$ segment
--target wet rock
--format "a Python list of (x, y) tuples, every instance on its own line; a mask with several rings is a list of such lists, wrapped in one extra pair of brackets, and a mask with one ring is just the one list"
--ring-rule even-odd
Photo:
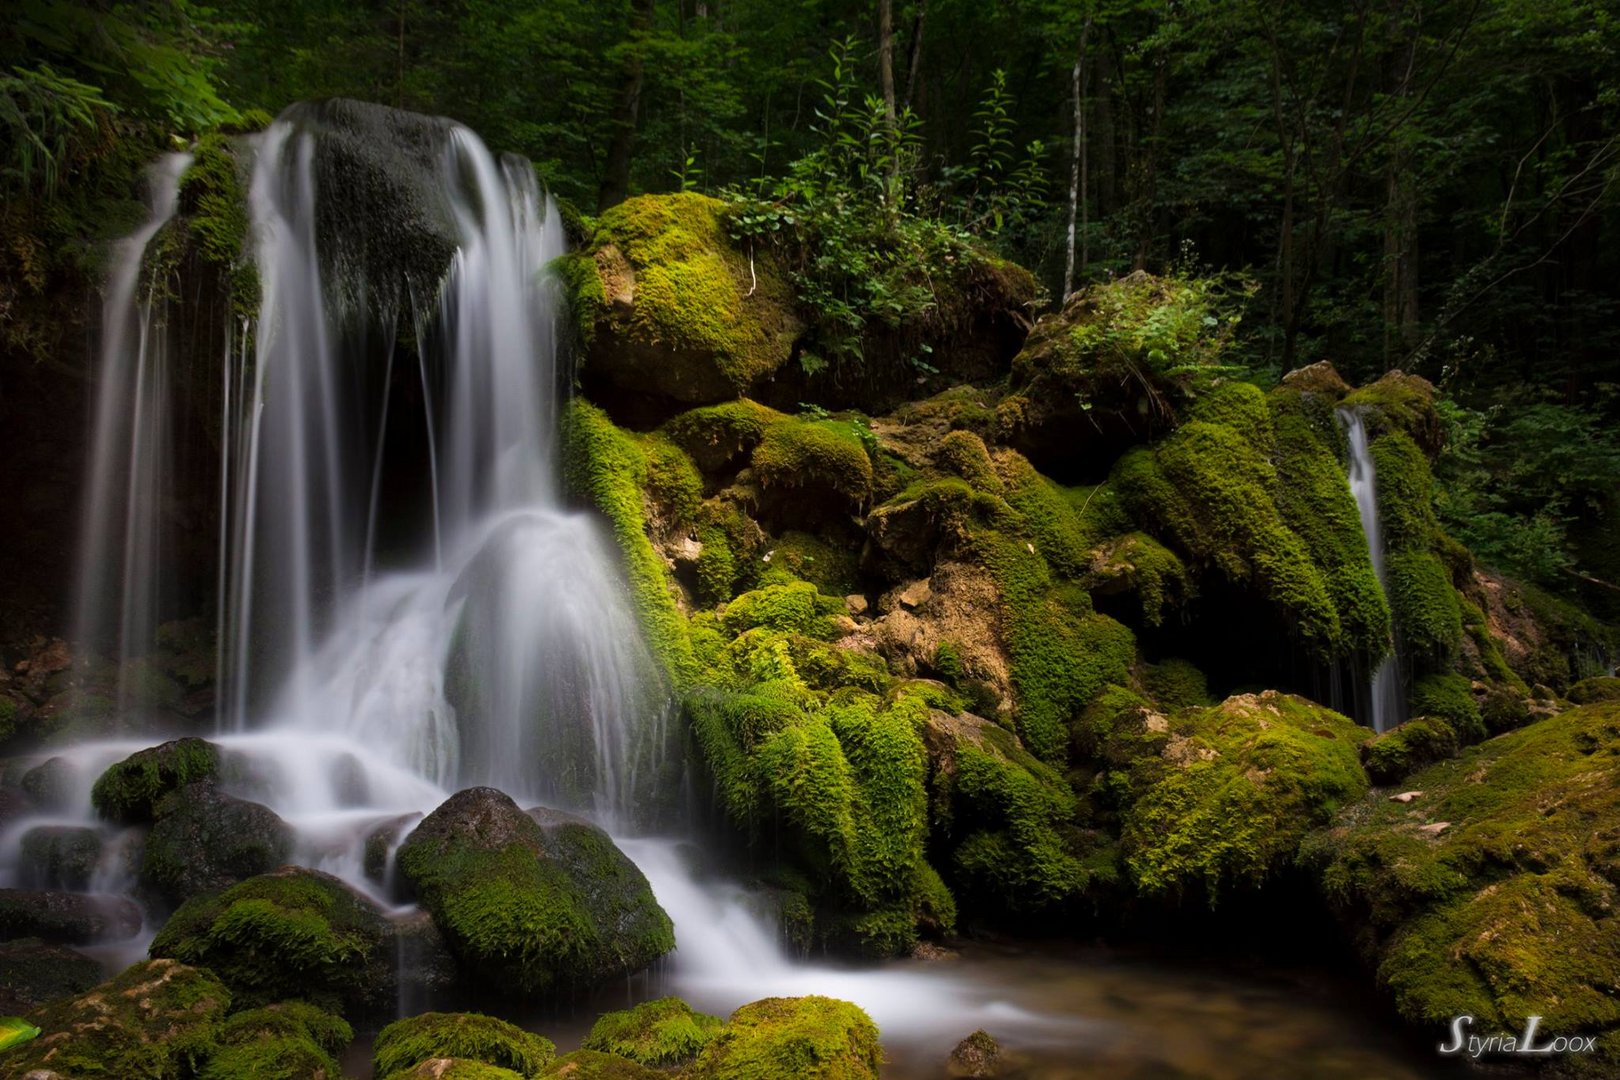
[(947, 1075), (954, 1078), (991, 1078), (997, 1075), (1002, 1052), (999, 1043), (981, 1028), (960, 1041), (952, 1051), (947, 1061)]
[(68, 947), (26, 939), (0, 944), (0, 1014), (19, 1015), (42, 1005), (86, 991), (103, 979), (102, 967), (94, 960)]
[(423, 817), (418, 812), (388, 819), (378, 824), (367, 834), (363, 851), (363, 871), (367, 878), (379, 885), (385, 885), (389, 882), (393, 854), (403, 836)]
[(47, 826), (33, 827), (22, 837), (20, 867), (24, 883), (40, 888), (81, 892), (88, 890), (103, 849), (103, 840), (97, 829), (81, 826)]
[(217, 747), (201, 738), (187, 737), (137, 752), (106, 770), (92, 788), (92, 804), (102, 817), (127, 825), (153, 821), (158, 803), (170, 793), (194, 782), (217, 779), (220, 768), (220, 755)]
[(71, 945), (131, 937), (140, 930), (143, 921), (140, 909), (131, 901), (122, 897), (40, 890), (0, 889), (0, 940), (38, 938), (50, 943)]
[(845, 597), (846, 606), (851, 614), (858, 617), (866, 614), (870, 606), (866, 596), (859, 594), (853, 594)]
[(1303, 392), (1325, 394), (1336, 400), (1351, 392), (1351, 388), (1330, 362), (1323, 360), (1289, 371), (1280, 382), (1282, 386)]
[(396, 953), (400, 958), (401, 982), (399, 994), (405, 1012), (420, 1011), (452, 998), (465, 989), (455, 957), (431, 916), (419, 907), (389, 920)]
[(176, 1077), (193, 1075), (192, 1066), (211, 1049), (211, 1042), (231, 1002), (231, 994), (213, 974), (162, 958), (136, 964), (114, 978), (76, 996), (45, 1006), (29, 1016), (43, 1032), (38, 1038), (5, 1052), (6, 1077)]
[(205, 967), (225, 981), (240, 1008), (296, 998), (347, 1015), (378, 1017), (397, 1008), (396, 952), (389, 924), (374, 903), (331, 875), (299, 867), (284, 867), (272, 873), (259, 875), (223, 890), (192, 897), (176, 911), (151, 943), (151, 954)]
[(1388, 801), (1402, 803), (1408, 803), (1422, 796), (1424, 792), (1416, 790), (1398, 793), (1390, 796)]
[(493, 993), (535, 993), (566, 986), (583, 986), (638, 970), (673, 947), (673, 929), (643, 876), (598, 828), (553, 810), (524, 814), (507, 795), (489, 787), (459, 791), (425, 819), (398, 850), (397, 864), (475, 985)]
[(62, 811), (73, 809), (74, 797), (77, 780), (77, 770), (63, 757), (53, 757), (23, 774), (19, 787), (36, 806), (43, 810)]
[(282, 866), (293, 848), (293, 831), (269, 808), (227, 795), (211, 782), (192, 783), (166, 796), (157, 807), (156, 820), (145, 841), (139, 872), (140, 885), (175, 906), (200, 893), (228, 886)]

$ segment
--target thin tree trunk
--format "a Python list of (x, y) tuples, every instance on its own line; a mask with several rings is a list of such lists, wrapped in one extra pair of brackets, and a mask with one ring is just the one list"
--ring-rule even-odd
[[(1073, 135), (1066, 259), (1062, 300), (1066, 302), (1074, 290), (1077, 241), (1077, 221), (1085, 215), (1086, 189), (1086, 130), (1084, 84), (1086, 75), (1086, 50), (1092, 19), (1088, 16), (1083, 26), (1072, 71)], [(1080, 264), (1082, 277), (1089, 260), (1089, 246), (1083, 239), (1080, 243), (1084, 248)], [(1083, 224), (1089, 223), (1087, 217)]]
[(879, 67), (880, 85), (888, 122), (891, 128), (895, 125), (897, 113), (893, 60), (893, 0), (879, 0)]
[(917, 0), (917, 6), (910, 37), (906, 86), (903, 107), (908, 110), (912, 108), (917, 89), (922, 59), (922, 46), (926, 15), (926, 0)]
[(1096, 182), (1096, 197), (1099, 221), (1117, 208), (1117, 138), (1112, 95), (1114, 62), (1109, 49), (1100, 48), (1094, 65), (1100, 91), (1095, 101), (1096, 120), (1093, 136), (1097, 142), (1096, 166), (1094, 170)]
[(644, 59), (645, 39), (652, 29), (655, 0), (631, 0), (628, 46), (621, 73), (620, 89), (612, 116), (613, 132), (598, 196), (598, 213), (624, 201), (628, 194), (640, 97), (644, 79)]
[(395, 108), (403, 108), (403, 82), (405, 66), (406, 1), (399, 0), (397, 11), (397, 41), (395, 103)]
[[(1386, 171), (1386, 202), (1384, 248), (1384, 356), (1386, 367), (1392, 367), (1416, 343), (1418, 314), (1416, 262), (1416, 192), (1411, 173), (1413, 162), (1410, 146), (1399, 130), (1392, 133), (1392, 146)], [(1390, 82), (1392, 95), (1403, 101), (1410, 96), (1416, 58), (1417, 28), (1403, 0), (1391, 0), (1390, 13), (1399, 30), (1403, 47), (1395, 50), (1391, 61)]]

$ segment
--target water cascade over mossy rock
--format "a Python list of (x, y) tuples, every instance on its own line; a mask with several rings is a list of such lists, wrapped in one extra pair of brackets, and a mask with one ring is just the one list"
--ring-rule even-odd
[(688, 1074), (706, 1080), (761, 1080), (766, 1077), (794, 1077), (803, 1080), (877, 1080), (883, 1058), (876, 1027), (862, 1009), (847, 1002), (819, 996), (768, 998), (740, 1007), (692, 1065)]
[(1620, 840), (1620, 705), (1610, 703), (1578, 707), (1467, 749), (1459, 757), (1422, 770), (1402, 781), (1407, 799), (1392, 802), (1386, 788), (1346, 807), (1304, 846), (1301, 859), (1320, 874), (1321, 887), (1403, 1017), (1441, 1036), (1456, 1015), (1472, 1015), (1478, 1032), (1520, 1032), (1529, 1015), (1539, 1015), (1545, 1035), (1596, 1035), (1599, 1050), (1560, 1062), (1574, 1075), (1609, 1076), (1620, 1064)]
[(502, 793), (490, 788), (471, 788), (453, 795), (413, 831), (397, 853), (397, 866), (434, 919), (462, 966), (491, 993), (530, 994), (592, 985), (604, 979), (639, 970), (674, 947), (672, 926), (640, 873), (598, 828), (558, 814), (545, 828)]
[(588, 385), (700, 404), (741, 396), (783, 367), (802, 328), (795, 311), (792, 291), (773, 256), (761, 249), (752, 259), (728, 238), (723, 220), (725, 204), (706, 195), (639, 195), (604, 213), (586, 251), (565, 258), (560, 267), (587, 352), (581, 376)]
[(594, 1024), (582, 1045), (584, 1049), (623, 1057), (647, 1066), (667, 1067), (684, 1065), (696, 1057), (723, 1026), (721, 1019), (696, 1012), (680, 998), (667, 997), (639, 1004), (631, 1009), (604, 1014)]
[(39, 1069), (44, 1076), (69, 1080), (181, 1080), (195, 1075), (212, 1051), (232, 1000), (230, 992), (213, 973), (164, 958), (135, 964), (115, 978), (77, 996), (46, 1006), (29, 1016), (43, 1034), (0, 1055), (0, 1074), (9, 1080), (20, 1080)]
[(220, 756), (217, 746), (199, 738), (186, 737), (138, 752), (107, 769), (95, 783), (91, 796), (96, 812), (106, 819), (123, 824), (152, 822), (159, 802), (167, 795), (188, 784), (218, 779), (220, 769)]
[(254, 877), (221, 891), (192, 897), (173, 914), (152, 942), (151, 954), (209, 968), (229, 985), (239, 1005), (261, 1005), (296, 997), (353, 1016), (371, 1016), (394, 1007), (396, 971), (389, 926), (375, 905), (335, 877), (308, 868), (290, 867)]
[(398, 1020), (383, 1029), (373, 1045), (372, 1069), (375, 1080), (385, 1080), (400, 1075), (411, 1076), (416, 1068), (433, 1059), (444, 1059), (482, 1063), (527, 1078), (538, 1077), (555, 1056), (555, 1045), (548, 1039), (525, 1031), (506, 1021), (476, 1013), (443, 1013), (431, 1012)]

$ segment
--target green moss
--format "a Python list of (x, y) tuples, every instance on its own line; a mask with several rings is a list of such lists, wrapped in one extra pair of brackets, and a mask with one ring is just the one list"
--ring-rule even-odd
[(258, 315), (260, 295), (257, 267), (248, 242), (251, 225), (245, 185), (245, 174), (236, 154), (236, 140), (227, 135), (213, 134), (201, 137), (193, 150), (193, 161), (181, 181), (180, 200), (191, 240), (202, 258), (220, 273), (229, 286), (232, 310), (239, 319)]
[(790, 489), (809, 488), (831, 491), (856, 504), (868, 502), (872, 493), (873, 473), (870, 459), (853, 423), (843, 420), (804, 420), (789, 418), (768, 427), (753, 453), (752, 461), (756, 475), (765, 487)]
[[(582, 1049), (559, 1057), (540, 1074), (540, 1078), (557, 1078), (561, 1080), (661, 1080), (670, 1074), (618, 1056), (587, 1049)], [(452, 1074), (449, 1080), (456, 1080)]]
[(669, 525), (689, 525), (696, 520), (703, 497), (702, 480), (690, 458), (678, 447), (661, 435), (654, 434), (640, 438), (646, 461), (647, 494)]
[(1421, 768), (1454, 755), (1459, 747), (1459, 739), (1454, 726), (1436, 714), (1412, 719), (1377, 737), (1363, 746), (1363, 765), (1372, 783), (1380, 785), (1394, 784)]
[(736, 400), (690, 410), (665, 423), (663, 431), (678, 445), (687, 452), (704, 472), (712, 473), (743, 460), (762, 440), (767, 429), (787, 419), (783, 414), (749, 400)]
[(1388, 552), (1428, 551), (1437, 540), (1438, 524), (1432, 505), (1432, 480), (1427, 458), (1414, 442), (1404, 434), (1396, 432), (1377, 437), (1369, 444), (1369, 451), (1374, 464), (1376, 496), (1383, 539)]
[(1166, 613), (1182, 606), (1196, 594), (1196, 587), (1185, 565), (1173, 552), (1145, 533), (1131, 532), (1112, 539), (1094, 552), (1085, 581), (1094, 594), (1107, 594), (1123, 590), (1134, 592), (1140, 602), (1143, 624), (1152, 627), (1162, 625)]
[(722, 615), (722, 624), (729, 633), (736, 635), (758, 627), (776, 631), (808, 634), (814, 636), (828, 636), (837, 632), (830, 621), (833, 616), (844, 612), (845, 606), (842, 598), (825, 596), (819, 593), (815, 586), (806, 582), (767, 586), (739, 596), (727, 605)]
[(1620, 926), (1616, 926), (1617, 825), (1620, 821), (1620, 706), (1605, 704), (1576, 708), (1480, 744), (1408, 778), (1404, 785), (1424, 793), (1410, 803), (1393, 803), (1375, 793), (1341, 814), (1334, 828), (1318, 833), (1304, 852), (1306, 863), (1320, 871), (1323, 891), (1341, 913), (1361, 926), (1359, 939), (1404, 1017), (1419, 1023), (1441, 1023), (1466, 1012), (1485, 1030), (1517, 1031), (1526, 1015), (1541, 1015), (1543, 1031), (1598, 1034), (1602, 1043), (1620, 1029), (1620, 1004), (1612, 993), (1620, 976)]
[(371, 1011), (391, 1001), (392, 955), (385, 947), (386, 927), (380, 915), (366, 901), (336, 879), (316, 871), (291, 867), (186, 901), (152, 941), (151, 954), (209, 968), (230, 986), (238, 1005), (263, 1005), (296, 997), (333, 1010)]
[(710, 1042), (693, 1067), (693, 1074), (712, 1080), (772, 1080), (789, 1076), (809, 1080), (876, 1080), (882, 1060), (877, 1028), (862, 1010), (852, 1004), (824, 997), (812, 996), (797, 998), (769, 998), (743, 1006), (733, 1013), (724, 1029)]
[(39, 1037), (6, 1051), (3, 1060), (7, 1075), (21, 1077), (37, 1069), (77, 1080), (174, 1080), (195, 1076), (215, 1049), (215, 1042), (232, 999), (228, 990), (212, 973), (164, 959), (139, 962), (114, 978), (78, 996), (37, 1009), (29, 1018), (43, 1032)]
[(1021, 515), (1023, 527), (1033, 538), (1038, 551), (1059, 576), (1073, 580), (1079, 579), (1089, 566), (1092, 532), (1082, 518), (1081, 505), (1073, 499), (1071, 493), (1039, 474), (1024, 457), (1008, 451), (1001, 459), (1005, 501)]
[(1462, 636), (1462, 613), (1458, 598), (1443, 567), (1435, 556), (1425, 551), (1392, 552), (1387, 563), (1388, 590), (1394, 622), (1409, 656), (1444, 661), (1456, 655)]
[(1142, 677), (1143, 685), (1162, 709), (1173, 710), (1211, 704), (1206, 680), (1203, 674), (1196, 666), (1185, 660), (1171, 658), (1146, 668)]
[(1122, 810), (1121, 845), (1126, 866), (1138, 890), (1147, 895), (1203, 894), (1213, 905), (1225, 890), (1257, 886), (1292, 862), (1303, 835), (1368, 788), (1356, 752), (1367, 731), (1340, 715), (1301, 699), (1269, 692), (1235, 697), (1213, 708), (1183, 712), (1170, 719), (1168, 740), (1160, 756), (1140, 759), (1130, 768), (1128, 801)]
[(582, 1048), (619, 1056), (644, 1065), (665, 1067), (683, 1065), (696, 1057), (725, 1023), (719, 1018), (695, 1012), (680, 998), (666, 997), (640, 1004), (629, 1010), (607, 1013), (597, 1020), (582, 1044)]
[(1455, 736), (1467, 742), (1478, 741), (1485, 733), (1480, 706), (1475, 700), (1469, 681), (1462, 676), (1448, 673), (1422, 676), (1414, 683), (1409, 702), (1413, 717), (1436, 717), (1448, 723)]
[(1342, 406), (1361, 412), (1370, 433), (1375, 437), (1390, 432), (1396, 432), (1414, 441), (1431, 454), (1439, 451), (1443, 437), (1443, 429), (1434, 405), (1435, 388), (1423, 378), (1392, 370), (1377, 381), (1352, 392), (1342, 399)]
[(1186, 409), (1187, 418), (1224, 426), (1236, 432), (1251, 446), (1268, 458), (1276, 457), (1277, 441), (1273, 418), (1266, 395), (1259, 387), (1247, 382), (1225, 381), (1200, 394)]
[(602, 411), (578, 398), (568, 404), (562, 422), (562, 444), (565, 481), (570, 492), (597, 507), (607, 518), (624, 557), (631, 595), (642, 627), (654, 651), (677, 687), (689, 686), (698, 675), (686, 626), (675, 599), (676, 591), (664, 563), (653, 546), (647, 530), (647, 514), (644, 493), (649, 483), (649, 466), (645, 452), (633, 437), (615, 427)]
[(550, 1040), (493, 1017), (472, 1013), (441, 1013), (431, 1012), (395, 1021), (380, 1032), (373, 1045), (372, 1074), (379, 1080), (433, 1058), (450, 1058), (481, 1062), (510, 1070), (526, 1078), (536, 1077), (555, 1058), (555, 1047)]
[(336, 1057), (353, 1039), (353, 1032), (348, 1023), (307, 1003), (284, 1002), (236, 1014), (224, 1023), (218, 1038), (220, 1046), (197, 1076), (199, 1080), (337, 1080), (343, 1073)]
[(1620, 679), (1613, 676), (1596, 676), (1576, 682), (1567, 693), (1568, 700), (1577, 704), (1594, 704), (1620, 701)]
[(607, 309), (607, 296), (594, 259), (588, 253), (570, 252), (551, 261), (545, 269), (560, 282), (567, 302), (578, 344), (588, 351), (594, 337), (596, 320)]
[(220, 756), (217, 747), (199, 738), (187, 737), (140, 751), (107, 769), (92, 787), (91, 800), (98, 814), (107, 819), (124, 823), (138, 823), (152, 820), (157, 804), (163, 797), (189, 784), (218, 777)]
[(1002, 483), (983, 439), (970, 431), (956, 430), (948, 433), (940, 440), (935, 452), (936, 464), (942, 469), (963, 479), (978, 491), (994, 495), (1002, 495)]
[(769, 584), (787, 580), (800, 580), (809, 582), (826, 594), (844, 596), (860, 591), (861, 586), (858, 565), (858, 552), (834, 545), (818, 537), (802, 532), (790, 531), (773, 540), (768, 553), (770, 558), (769, 567), (762, 575), (762, 583)]

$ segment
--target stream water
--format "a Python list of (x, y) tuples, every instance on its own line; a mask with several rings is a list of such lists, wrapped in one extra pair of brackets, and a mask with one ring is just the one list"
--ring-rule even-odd
[[(672, 991), (715, 1013), (770, 994), (824, 993), (862, 1004), (880, 1025), (896, 1076), (936, 1075), (955, 1040), (982, 1026), (1030, 1057), (1039, 1075), (1419, 1077), (1406, 1048), (1385, 1046), (1362, 1005), (1332, 989), (1276, 974), (1247, 975), (1063, 947), (1022, 950), (972, 947), (957, 959), (851, 968), (791, 959), (741, 887), (696, 874), (676, 839), (647, 832), (673, 795), (669, 701), (628, 603), (615, 547), (597, 519), (562, 505), (552, 457), (558, 402), (557, 296), (542, 270), (564, 248), (560, 223), (525, 162), (493, 157), (472, 132), (447, 122), (428, 125), (423, 158), (457, 251), (436, 296), (410, 299), (415, 348), (354, 349), (360, 281), (334, 281), (317, 243), (320, 159), (332, 116), (297, 106), (255, 140), (251, 202), (263, 307), (222, 348), (220, 378), (219, 744), (234, 761), (232, 792), (267, 804), (298, 831), (294, 861), (326, 870), (376, 896), (362, 869), (364, 839), (380, 821), (432, 809), (459, 786), (493, 784), (519, 799), (589, 814), (617, 836), (675, 922), (678, 950), (655, 971), (604, 992), (569, 1015), (530, 1018), (566, 1046), (599, 1007)], [(148, 244), (173, 214), (186, 157), (174, 156), (155, 169), (151, 220), (122, 246), (107, 305), (99, 406), (94, 421), (79, 634), (127, 663), (154, 641), (157, 586), (173, 568), (162, 515), (151, 512), (171, 445), (161, 317), (138, 287)], [(20, 854), (31, 829), (66, 824), (98, 830), (107, 845), (89, 890), (114, 895), (132, 891), (127, 838), (92, 815), (89, 788), (102, 769), (164, 736), (81, 741), (44, 750), (30, 763), (60, 759), (57, 805), (0, 833), (0, 884), (40, 887)], [(378, 519), (392, 391), (401, 379), (419, 383), (429, 468), (414, 480), (432, 509), (410, 556), (379, 570)], [(151, 928), (97, 947), (112, 965), (138, 959), (151, 939)], [(1372, 477), (1363, 434), (1351, 483), (1369, 508)]]

